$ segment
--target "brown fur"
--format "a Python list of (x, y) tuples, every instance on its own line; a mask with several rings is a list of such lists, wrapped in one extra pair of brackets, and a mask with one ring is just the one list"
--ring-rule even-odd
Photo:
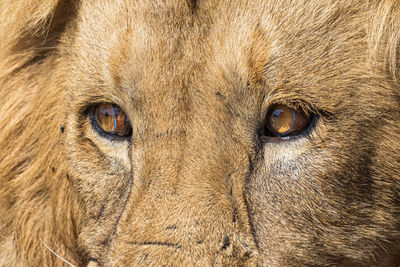
[[(76, 266), (90, 265), (121, 266), (144, 265), (251, 266), (398, 266), (400, 262), (400, 80), (399, 68), (400, 1), (295, 1), (277, 0), (227, 1), (205, 0), (125, 1), (34, 0), (30, 1), (1, 1), (0, 6), (0, 244), (0, 266), (55, 266), (66, 264), (48, 250), (44, 244)], [(267, 108), (274, 103), (301, 105), (319, 114), (319, 119), (306, 136), (278, 142), (260, 142), (259, 133)], [(99, 136), (89, 123), (87, 109), (92, 103), (114, 102), (124, 109), (132, 124), (133, 134), (131, 141), (111, 141)]]

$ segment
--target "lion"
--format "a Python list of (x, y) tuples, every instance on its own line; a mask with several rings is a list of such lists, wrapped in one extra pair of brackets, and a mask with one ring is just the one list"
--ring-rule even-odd
[(398, 266), (400, 262), (400, 80), (399, 74), (400, 1), (328, 0), (271, 1), (163, 0), (137, 1), (34, 0), (30, 1), (0, 1), (0, 46), (0, 266)]

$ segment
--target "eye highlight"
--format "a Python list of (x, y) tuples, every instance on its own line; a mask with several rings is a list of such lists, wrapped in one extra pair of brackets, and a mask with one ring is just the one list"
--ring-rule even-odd
[(297, 135), (305, 131), (309, 126), (312, 120), (312, 116), (306, 113), (300, 109), (296, 109), (280, 104), (276, 104), (271, 106), (267, 113), (265, 123), (265, 136), (270, 137), (285, 137)]
[(111, 137), (128, 137), (132, 134), (132, 129), (126, 115), (118, 105), (110, 103), (101, 103), (94, 107), (91, 118), (93, 125), (99, 130)]

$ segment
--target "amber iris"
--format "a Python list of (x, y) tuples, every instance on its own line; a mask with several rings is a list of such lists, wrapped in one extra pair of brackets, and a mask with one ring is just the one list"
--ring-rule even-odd
[(307, 115), (304, 111), (295, 109), (281, 104), (274, 104), (269, 110), (267, 114), (266, 123), (266, 127), (271, 136), (276, 136), (280, 137), (296, 135), (304, 131), (309, 125), (311, 120), (311, 116)]
[(107, 134), (122, 137), (128, 137), (131, 133), (131, 126), (125, 114), (118, 105), (113, 104), (109, 103), (103, 103), (96, 106), (94, 113), (96, 122), (101, 129)]

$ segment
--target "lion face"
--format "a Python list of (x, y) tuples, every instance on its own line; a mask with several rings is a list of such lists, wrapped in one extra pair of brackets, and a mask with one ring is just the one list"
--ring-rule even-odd
[[(44, 103), (40, 110), (50, 114), (42, 119), (37, 115), (26, 123), (46, 122), (46, 128), (34, 134), (32, 147), (40, 147), (26, 154), (42, 159), (26, 162), (18, 175), (11, 160), (4, 159), (3, 199), (17, 191), (17, 180), (36, 188), (17, 195), (25, 201), (8, 202), (0, 210), (0, 214), (37, 205), (35, 214), (25, 215), (24, 220), (8, 215), (0, 223), (0, 247), (5, 249), (0, 263), (61, 263), (39, 241), (48, 245), (66, 259), (77, 265), (105, 266), (164, 265), (236, 266), (369, 265), (390, 266), (399, 263), (400, 174), (400, 93), (390, 56), (398, 56), (390, 51), (395, 31), (382, 25), (397, 25), (397, 21), (381, 21), (384, 13), (389, 20), (394, 16), (395, 5), (376, 5), (362, 1), (335, 2), (327, 1), (240, 1), (233, 3), (222, 1), (110, 1), (106, 2), (81, 1), (77, 3), (59, 3), (47, 33), (57, 49), (34, 63), (37, 69), (15, 70), (14, 79), (1, 77), (9, 89), (17, 80), (29, 84), (27, 73), (39, 73), (34, 93), (43, 102), (31, 103), (32, 107)], [(46, 164), (51, 164), (53, 170), (34, 175)], [(35, 221), (29, 232), (23, 226)], [(15, 103), (20, 90), (8, 102)], [(54, 218), (44, 223), (45, 215)], [(13, 240), (8, 231), (17, 233)]]

